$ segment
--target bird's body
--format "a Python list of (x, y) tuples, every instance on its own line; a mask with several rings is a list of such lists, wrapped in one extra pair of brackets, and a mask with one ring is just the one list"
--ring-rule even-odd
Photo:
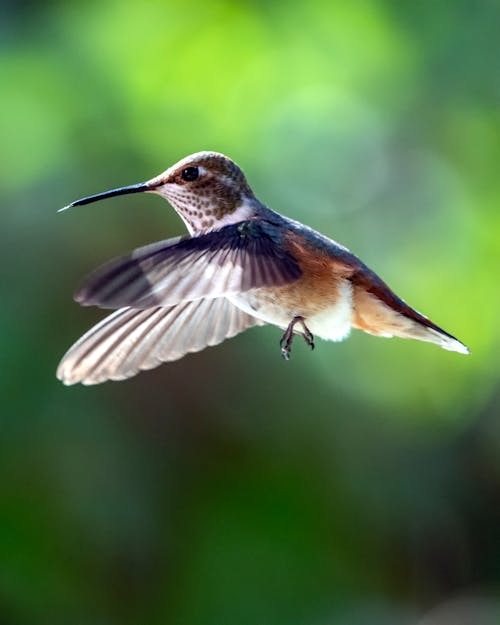
[(347, 336), (350, 331), (353, 305), (352, 296), (352, 287), (347, 277), (349, 272), (348, 265), (342, 263), (341, 256), (349, 252), (339, 247), (335, 242), (326, 240), (315, 232), (285, 218), (280, 218), (279, 228), (283, 235), (281, 244), (298, 263), (301, 273), (298, 279), (282, 286), (257, 288), (229, 297), (236, 305), (265, 322), (285, 329), (294, 317), (303, 317), (312, 334), (324, 339), (337, 341)]
[(255, 198), (241, 170), (228, 157), (212, 152), (202, 152), (186, 158), (159, 176), (145, 183), (115, 190), (73, 202), (73, 206), (124, 193), (153, 192), (163, 196), (172, 204), (187, 226), (190, 236), (152, 244), (107, 264), (93, 273), (75, 297), (80, 303), (118, 309), (80, 339), (65, 355), (58, 369), (58, 377), (66, 384), (77, 383), (92, 384), (111, 379), (122, 379), (223, 340), (255, 325), (272, 324), (286, 330), (281, 342), (282, 354), (288, 359), (294, 334), (301, 334), (313, 348), (313, 336), (335, 341), (343, 340), (353, 327), (375, 335), (412, 338), (435, 343), (448, 350), (469, 353), (464, 345), (399, 299), (381, 279), (346, 248), (306, 226), (272, 211)]

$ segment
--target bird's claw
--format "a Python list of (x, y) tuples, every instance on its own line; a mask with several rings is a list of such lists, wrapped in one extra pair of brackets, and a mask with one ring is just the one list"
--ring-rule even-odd
[(282, 347), (281, 350), (281, 354), (283, 359), (287, 361), (291, 359), (290, 358), (291, 350)]
[(290, 359), (292, 343), (295, 335), (294, 332), (294, 328), (297, 323), (301, 324), (303, 331), (302, 335), (307, 345), (311, 347), (313, 351), (315, 347), (314, 341), (314, 337), (305, 324), (304, 318), (300, 316), (295, 316), (286, 329), (280, 341), (281, 352), (283, 359), (288, 361)]

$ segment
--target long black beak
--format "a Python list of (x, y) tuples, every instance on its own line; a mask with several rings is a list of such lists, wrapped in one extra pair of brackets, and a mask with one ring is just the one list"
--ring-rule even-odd
[(145, 182), (110, 190), (105, 192), (79, 199), (58, 210), (59, 213), (70, 208), (87, 204), (100, 200), (120, 195), (144, 192), (153, 190), (155, 186), (148, 182)]

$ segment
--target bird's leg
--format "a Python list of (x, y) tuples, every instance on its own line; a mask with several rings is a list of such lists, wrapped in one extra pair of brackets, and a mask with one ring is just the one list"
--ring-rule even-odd
[(286, 329), (280, 341), (280, 345), (282, 357), (286, 360), (289, 360), (291, 351), (291, 348), (294, 336), (294, 327), (297, 322), (299, 318), (295, 316), (292, 320)]
[(301, 317), (299, 317), (298, 320), (301, 324), (304, 332), (303, 337), (306, 343), (310, 348), (311, 346), (311, 350), (314, 350), (315, 346), (314, 341), (314, 336), (306, 325), (304, 319)]
[(289, 361), (294, 335), (294, 328), (297, 323), (301, 324), (303, 331), (303, 337), (306, 343), (314, 350), (314, 339), (313, 335), (307, 327), (304, 318), (301, 316), (295, 316), (290, 323), (284, 333), (280, 341), (281, 352), (284, 359)]

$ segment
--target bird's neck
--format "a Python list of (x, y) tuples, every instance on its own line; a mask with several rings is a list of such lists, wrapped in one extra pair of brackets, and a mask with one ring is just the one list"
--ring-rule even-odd
[(254, 198), (250, 198), (244, 197), (235, 207), (233, 211), (218, 211), (217, 206), (205, 208), (200, 211), (196, 210), (186, 210), (181, 207), (175, 207), (191, 235), (198, 235), (232, 224), (256, 217), (258, 215), (262, 205)]

